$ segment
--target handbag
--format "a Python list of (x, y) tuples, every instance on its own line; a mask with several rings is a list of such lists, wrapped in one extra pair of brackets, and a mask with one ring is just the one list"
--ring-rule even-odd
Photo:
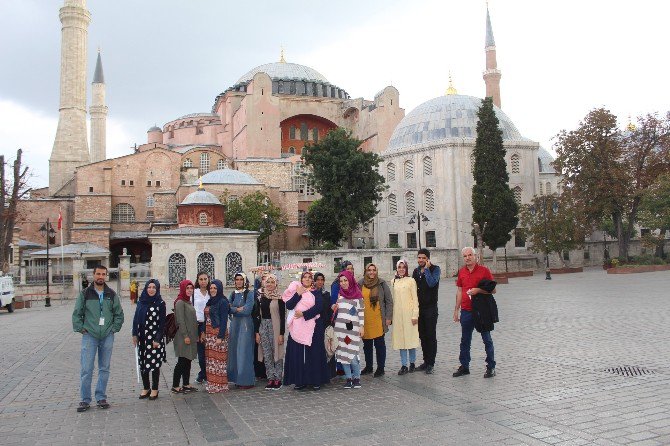
[(325, 330), (324, 337), (324, 341), (327, 359), (328, 361), (334, 356), (338, 346), (338, 340), (334, 330), (333, 326), (328, 326)]

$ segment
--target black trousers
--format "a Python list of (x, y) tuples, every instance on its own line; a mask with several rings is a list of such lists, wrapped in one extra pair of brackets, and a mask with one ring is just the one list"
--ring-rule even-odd
[(179, 357), (174, 369), (173, 378), (173, 387), (178, 389), (180, 381), (182, 381), (184, 386), (189, 386), (190, 382), (191, 360), (183, 357)]
[[(201, 380), (206, 380), (206, 369), (205, 348), (205, 344), (201, 342), (197, 342), (198, 361), (200, 369), (197, 379)], [(204, 332), (205, 328), (205, 322), (198, 322), (199, 329), (199, 333)]]
[(418, 326), (419, 334), (423, 355), (423, 360), (425, 364), (434, 366), (437, 349), (436, 329), (438, 314), (436, 313), (423, 314), (419, 313)]
[[(158, 390), (159, 381), (160, 375), (160, 368), (157, 368), (150, 372), (143, 372), (141, 373), (144, 389), (145, 390), (152, 390)], [(150, 386), (149, 374), (151, 373), (151, 378), (153, 385)]]
[(363, 347), (365, 359), (365, 367), (372, 369), (373, 365), (373, 345), (376, 352), (377, 367), (382, 370), (386, 369), (385, 368), (386, 353), (385, 336), (383, 335), (377, 338), (369, 339), (363, 339)]

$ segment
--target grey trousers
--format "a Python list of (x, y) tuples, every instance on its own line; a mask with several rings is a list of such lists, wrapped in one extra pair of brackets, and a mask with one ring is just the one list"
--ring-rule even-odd
[(260, 348), (262, 348), (266, 372), (268, 380), (277, 380), (281, 381), (283, 376), (283, 358), (276, 362), (274, 360), (274, 339), (272, 323), (271, 319), (262, 319), (259, 331), (261, 342)]

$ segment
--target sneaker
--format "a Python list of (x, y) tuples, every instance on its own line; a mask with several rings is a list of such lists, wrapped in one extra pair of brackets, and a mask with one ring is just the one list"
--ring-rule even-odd
[(432, 365), (428, 365), (425, 370), (425, 373), (428, 374), (433, 374), (434, 372), (434, 366)]
[(312, 388), (314, 391), (319, 391), (321, 388), (321, 386), (319, 385), (313, 385)]
[(486, 367), (486, 373), (484, 374), (484, 378), (490, 378), (496, 376), (496, 373), (495, 368)]
[(414, 363), (410, 363), (409, 369), (409, 373), (413, 373), (416, 369), (416, 367)]
[(203, 378), (199, 377), (196, 380), (196, 381), (198, 384), (202, 384), (206, 381)]
[(402, 376), (408, 373), (408, 369), (407, 366), (402, 366), (400, 370), (398, 371), (398, 375)]
[(275, 385), (273, 389), (274, 390), (279, 390), (281, 389), (283, 385), (281, 380), (277, 380), (275, 381)]
[(305, 385), (295, 385), (294, 388), (294, 390), (301, 391), (305, 390), (307, 386)]
[(272, 380), (271, 379), (265, 387), (265, 390), (274, 390), (275, 386), (275, 381)]
[(79, 413), (87, 411), (90, 407), (90, 404), (82, 401), (83, 402), (80, 402), (76, 410)]
[(345, 389), (352, 389), (353, 387), (353, 383), (352, 379), (347, 378), (346, 382), (343, 387)]
[(110, 406), (110, 404), (104, 399), (102, 400), (97, 401), (97, 407), (101, 409), (108, 409)]
[(251, 389), (255, 387), (254, 385), (238, 385), (237, 388), (241, 390), (247, 390)]
[(361, 387), (361, 383), (359, 378), (355, 378), (357, 379), (353, 379), (353, 382), (352, 387), (356, 389), (362, 388)]
[(425, 371), (428, 365), (425, 362), (423, 363), (417, 367), (416, 368), (416, 369), (421, 371)]
[(380, 377), (384, 375), (385, 373), (385, 372), (384, 368), (377, 368), (377, 370), (375, 371), (373, 376), (376, 378), (376, 377)]
[(457, 370), (458, 371), (454, 372), (452, 376), (455, 377), (459, 377), (464, 375), (468, 375), (470, 374), (469, 369), (461, 365)]
[(367, 375), (372, 373), (373, 371), (372, 367), (370, 367), (366, 366), (365, 368), (361, 370), (360, 374), (363, 375)]

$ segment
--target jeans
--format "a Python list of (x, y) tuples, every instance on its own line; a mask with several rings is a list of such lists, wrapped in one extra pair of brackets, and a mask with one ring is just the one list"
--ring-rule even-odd
[(360, 362), (357, 356), (353, 358), (350, 364), (341, 363), (347, 379), (360, 379)]
[(107, 400), (106, 390), (109, 377), (109, 372), (114, 340), (114, 333), (111, 333), (102, 339), (98, 339), (88, 333), (84, 333), (82, 337), (81, 358), (80, 387), (81, 401), (91, 404), (91, 390), (92, 378), (95, 362), (96, 352), (98, 357), (98, 379), (95, 391), (95, 397), (96, 401)]
[[(461, 310), (460, 317), (460, 322), (462, 330), (462, 335), (461, 339), (459, 360), (462, 366), (467, 369), (471, 360), (470, 354), (472, 337), (474, 328), (474, 319), (470, 311)], [(481, 335), (485, 348), (486, 354), (486, 363), (488, 368), (495, 368), (496, 364), (494, 357), (494, 348), (490, 330), (486, 332), (482, 332)]]
[(415, 363), (416, 359), (416, 348), (411, 348), (413, 349), (400, 349), (401, 365), (404, 366), (408, 366), (408, 351), (409, 353), (409, 363)]
[(437, 349), (436, 326), (437, 324), (438, 314), (434, 313), (424, 314), (422, 314), (420, 310), (418, 322), (418, 329), (423, 355), (424, 364), (434, 366)]
[(179, 357), (173, 373), (173, 387), (178, 389), (180, 381), (182, 381), (184, 386), (189, 386), (190, 382), (191, 360), (184, 357)]
[(383, 335), (377, 338), (369, 339), (363, 339), (363, 346), (364, 354), (365, 358), (366, 368), (372, 369), (373, 365), (373, 345), (376, 352), (376, 356), (377, 364), (378, 369), (384, 370), (385, 367), (386, 353), (385, 336)]

